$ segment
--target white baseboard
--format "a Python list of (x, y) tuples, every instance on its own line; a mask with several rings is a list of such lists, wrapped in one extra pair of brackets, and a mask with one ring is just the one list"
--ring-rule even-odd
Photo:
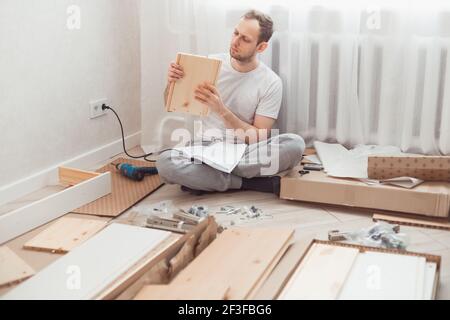
[[(71, 167), (81, 169), (88, 169), (95, 164), (108, 159), (123, 152), (122, 143), (122, 138), (110, 143), (53, 166), (45, 169), (30, 176), (2, 187), (0, 187), (0, 206), (18, 199), (26, 195), (49, 185), (54, 185), (58, 183), (58, 169), (60, 166)], [(139, 131), (125, 137), (125, 141), (127, 149), (130, 149), (140, 145), (141, 139), (141, 131)]]

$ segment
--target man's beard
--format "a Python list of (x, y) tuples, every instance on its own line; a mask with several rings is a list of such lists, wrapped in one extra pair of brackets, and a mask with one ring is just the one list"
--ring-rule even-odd
[(239, 55), (237, 54), (233, 54), (231, 47), (230, 50), (230, 56), (236, 60), (242, 63), (246, 63), (251, 61), (253, 58), (256, 52), (256, 50), (252, 53), (246, 56)]

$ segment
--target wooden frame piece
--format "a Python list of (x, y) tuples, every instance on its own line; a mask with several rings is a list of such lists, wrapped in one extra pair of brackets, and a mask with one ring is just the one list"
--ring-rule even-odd
[(412, 218), (401, 216), (388, 215), (380, 214), (375, 213), (372, 218), (374, 222), (380, 221), (389, 222), (387, 223), (402, 225), (435, 229), (450, 230), (450, 221), (447, 219), (438, 219), (440, 218), (433, 219), (419, 218), (421, 219), (416, 218)]
[(85, 171), (74, 169), (62, 168), (60, 171), (60, 177), (63, 183), (69, 181), (75, 185), (56, 193), (17, 209), (4, 214), (0, 216), (0, 245), (27, 232), (53, 220), (76, 209), (85, 204), (111, 193), (111, 176), (109, 172), (99, 175), (95, 173), (89, 174)]
[[(435, 279), (434, 283), (427, 283), (428, 287), (432, 286), (432, 295), (435, 294), (431, 298), (435, 296), (439, 282), (441, 260), (440, 256), (429, 254), (419, 253), (407, 251), (366, 246), (354, 244), (338, 242), (326, 241), (314, 239), (310, 244), (303, 255), (298, 262), (297, 269), (300, 268), (302, 263), (308, 260), (308, 254), (312, 248), (316, 245), (328, 245), (328, 246), (345, 248), (356, 249), (361, 253), (370, 252), (392, 254), (403, 256), (421, 257), (424, 258), (427, 264), (435, 264)], [(290, 288), (286, 285), (276, 297), (277, 298), (283, 297), (284, 291)], [(286, 282), (288, 283), (293, 281), (293, 276)]]
[(184, 112), (196, 115), (205, 116), (209, 113), (209, 107), (194, 99), (194, 92), (196, 87), (203, 82), (208, 82), (215, 85), (217, 81), (222, 63), (222, 61), (218, 59), (212, 59), (207, 57), (189, 54), (177, 53), (176, 63), (181, 65), (184, 69), (186, 76), (182, 79), (176, 82), (171, 82), (167, 99), (166, 110), (169, 112)]

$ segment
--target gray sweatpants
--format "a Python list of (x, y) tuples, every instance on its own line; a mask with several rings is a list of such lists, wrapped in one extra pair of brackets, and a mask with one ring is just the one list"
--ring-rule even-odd
[(294, 134), (283, 134), (248, 146), (246, 151), (243, 157), (231, 174), (226, 173), (215, 169), (205, 164), (199, 163), (194, 163), (177, 152), (167, 151), (161, 153), (156, 163), (159, 174), (163, 182), (171, 184), (179, 184), (195, 190), (210, 191), (225, 191), (231, 189), (240, 189), (242, 184), (242, 178), (250, 178), (274, 175), (282, 171), (293, 168), (301, 160), (305, 147), (305, 143), (302, 137)]

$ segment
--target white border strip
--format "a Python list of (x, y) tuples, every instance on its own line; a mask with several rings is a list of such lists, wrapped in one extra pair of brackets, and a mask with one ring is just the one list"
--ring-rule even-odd
[(67, 213), (110, 193), (111, 191), (111, 173), (107, 172), (57, 193), (0, 216), (0, 245), (8, 241), (57, 218)]
[[(88, 167), (95, 165), (95, 164), (113, 157), (123, 152), (122, 143), (122, 139), (117, 140), (69, 160), (55, 165), (23, 179), (0, 188), (0, 206), (18, 199), (30, 193), (50, 185), (58, 184), (58, 167), (71, 167), (79, 169), (91, 169)], [(126, 137), (125, 142), (128, 149), (130, 149), (140, 145), (141, 139), (141, 130)]]

